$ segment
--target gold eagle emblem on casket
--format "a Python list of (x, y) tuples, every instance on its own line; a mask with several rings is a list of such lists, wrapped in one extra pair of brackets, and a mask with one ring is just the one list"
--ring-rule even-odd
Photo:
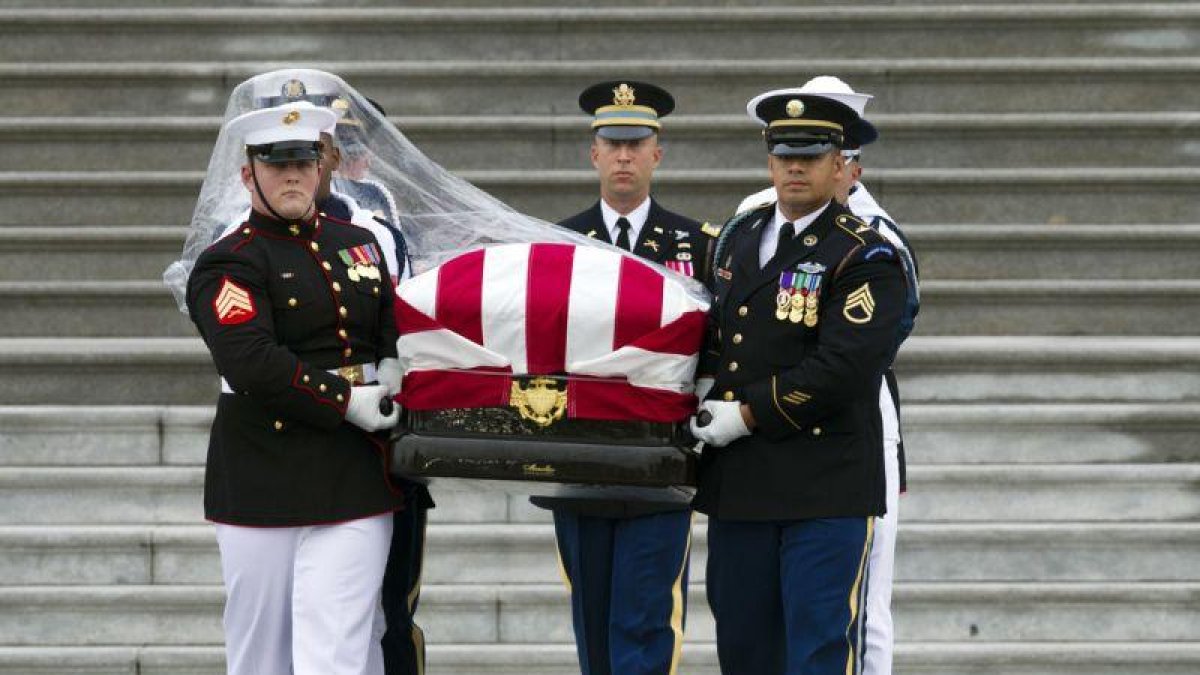
[(529, 380), (523, 388), (520, 381), (514, 380), (511, 387), (509, 405), (516, 409), (522, 418), (530, 421), (541, 427), (547, 427), (563, 417), (567, 404), (567, 391), (558, 389), (558, 383), (552, 378), (540, 377)]

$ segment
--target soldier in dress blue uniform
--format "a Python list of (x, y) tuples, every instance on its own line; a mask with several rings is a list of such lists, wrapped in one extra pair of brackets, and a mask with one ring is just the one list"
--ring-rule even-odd
[[(307, 69), (285, 69), (256, 76), (253, 87), (255, 107), (260, 108), (302, 101), (331, 110), (337, 115), (336, 122), (321, 131), (321, 172), (316, 198), (316, 206), (322, 218), (367, 229), (375, 235), (386, 259), (393, 284), (412, 276), (405, 238), (396, 226), (394, 205), (383, 186), (363, 181), (352, 181), (338, 175), (339, 171), (353, 168), (345, 162), (353, 158), (342, 153), (343, 147), (359, 156), (366, 153), (362, 124), (351, 109), (349, 97), (337, 79), (322, 71)], [(380, 635), (387, 675), (413, 675), (424, 672), (425, 652), (424, 633), (414, 620), (419, 598), (428, 509), (435, 505), (426, 487), (394, 478), (409, 497), (407, 507), (395, 513), (392, 544), (383, 585), (382, 615), (374, 628)], [(401, 376), (397, 359), (386, 359), (379, 364), (378, 376), (389, 388), (389, 394), (398, 393)], [(390, 219), (375, 209), (385, 196), (392, 206)], [(359, 185), (370, 186), (375, 193), (345, 192)], [(365, 194), (374, 194), (378, 200), (365, 203), (358, 200)], [(370, 99), (365, 99), (381, 116), (383, 108)]]
[[(558, 548), (571, 595), (573, 623), (581, 669), (585, 675), (626, 675), (675, 673), (682, 647), (690, 549), (691, 510), (678, 504), (535, 498), (533, 503), (553, 509)], [(578, 99), (582, 109), (594, 117), (591, 159), (600, 176), (600, 200), (590, 208), (558, 224), (615, 245), (687, 276), (707, 280), (709, 255), (718, 229), (663, 209), (649, 194), (652, 175), (664, 152), (658, 140), (661, 118), (674, 110), (674, 100), (668, 92), (651, 84), (629, 80), (603, 82), (587, 88)]]
[(718, 655), (723, 673), (752, 675), (857, 673), (861, 670), (862, 607), (874, 517), (886, 512), (879, 395), (881, 379), (894, 354), (905, 301), (905, 278), (896, 249), (872, 228), (834, 200), (845, 165), (840, 151), (862, 118), (850, 107), (826, 97), (783, 93), (761, 99), (753, 114), (764, 123), (769, 168), (779, 201), (735, 217), (722, 228), (714, 259), (713, 349), (706, 356), (706, 371), (715, 374), (715, 384), (700, 407), (712, 417), (706, 426), (693, 421), (693, 433), (705, 443), (693, 507), (709, 516), (708, 599), (716, 620)]
[(229, 122), (225, 133), (244, 139), (247, 154), (240, 178), (251, 195), (252, 209), (245, 223), (210, 246), (197, 260), (187, 285), (187, 307), (223, 379), (208, 450), (204, 497), (206, 518), (216, 523), (227, 597), (224, 617), (228, 672), (235, 674), (287, 673), (310, 675), (380, 673), (383, 662), (373, 626), (392, 532), (393, 512), (404, 508), (404, 494), (387, 477), (385, 437), (377, 433), (397, 424), (398, 411), (382, 412), (379, 404), (389, 396), (387, 387), (375, 383), (377, 363), (396, 356), (396, 332), (388, 267), (378, 242), (368, 230), (320, 217), (313, 201), (319, 180), (320, 133), (337, 119), (330, 110), (302, 102), (248, 112)]
[[(891, 604), (895, 546), (901, 493), (905, 490), (905, 455), (901, 432), (899, 392), (893, 368), (886, 371), (879, 398), (883, 429), (885, 472), (887, 479), (887, 514), (876, 519), (873, 545), (868, 567), (871, 582), (867, 593), (864, 665), (863, 675), (891, 675), (894, 643)], [(847, 169), (838, 187), (837, 200), (878, 231), (896, 247), (905, 271), (907, 283), (907, 300), (898, 341), (902, 342), (912, 331), (919, 308), (919, 274), (915, 252), (899, 227), (859, 180), (862, 174), (861, 153), (863, 145), (873, 142), (877, 134), (872, 124), (864, 121), (849, 132), (842, 153)], [(872, 96), (857, 92), (839, 78), (827, 75), (814, 77), (797, 89), (779, 90), (755, 97), (746, 106), (751, 115), (760, 98), (779, 93), (810, 94), (834, 99), (851, 107), (861, 117)], [(738, 208), (738, 214), (776, 201), (775, 188), (771, 187), (746, 198)]]

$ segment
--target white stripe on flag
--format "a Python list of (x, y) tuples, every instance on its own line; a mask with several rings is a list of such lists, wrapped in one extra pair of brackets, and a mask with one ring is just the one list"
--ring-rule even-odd
[(627, 377), (631, 384), (641, 387), (660, 389), (689, 394), (693, 389), (692, 384), (699, 357), (695, 354), (687, 356), (649, 351), (631, 346), (626, 347), (589, 361), (574, 362), (568, 361), (568, 371), (574, 374), (604, 377)]
[(509, 356), (514, 374), (525, 374), (527, 370), (527, 359), (525, 342), (525, 322), (529, 250), (529, 245), (510, 245), (486, 249), (483, 269), (481, 309), (483, 343), (488, 350)]
[(468, 369), (486, 366), (499, 367), (509, 366), (509, 362), (503, 355), (494, 353), (451, 331), (444, 329), (403, 334), (396, 343), (402, 372), (406, 373), (412, 370), (442, 370), (459, 368)]
[(619, 272), (622, 256), (595, 247), (577, 246), (575, 250), (570, 290), (565, 361), (568, 365), (568, 371), (573, 371), (569, 364), (595, 359), (611, 353), (613, 344)]
[[(402, 281), (397, 288), (397, 294), (416, 310), (429, 317), (436, 317), (436, 304), (438, 277), (438, 267), (426, 272)], [(404, 327), (399, 327), (402, 332)]]

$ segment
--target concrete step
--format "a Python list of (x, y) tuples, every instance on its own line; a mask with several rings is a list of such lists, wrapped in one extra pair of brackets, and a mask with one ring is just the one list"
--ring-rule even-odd
[(0, 269), (5, 280), (103, 280), (160, 279), (164, 268), (180, 256), (186, 232), (184, 226), (166, 227), (86, 226), (74, 227), (33, 227), (0, 227)]
[[(1200, 204), (1193, 196), (1200, 182), (1200, 168), (1186, 167), (1167, 169), (1146, 168), (1135, 169), (876, 169), (867, 174), (865, 183), (876, 197), (900, 223), (1029, 223), (1144, 224), (1200, 222)], [(12, 207), (0, 215), (0, 226), (32, 226), (30, 214), (42, 214), (39, 224), (77, 226), (105, 222), (136, 226), (189, 223), (204, 175), (200, 172), (0, 172), (0, 187)], [(594, 170), (551, 170), (505, 171), (459, 171), (461, 177), (525, 213), (554, 222), (579, 211), (597, 200), (598, 186)], [(764, 169), (664, 170), (656, 173), (655, 193), (667, 207), (703, 220), (724, 222), (745, 196), (771, 184)]]
[[(902, 500), (896, 578), (902, 581), (1058, 581), (1200, 581), (1200, 522), (1047, 523), (996, 522), (934, 523), (907, 522), (907, 498)], [(8, 585), (181, 585), (221, 583), (220, 562), (211, 525), (0, 526), (0, 578)], [(428, 528), (423, 584), (503, 584), (552, 583), (560, 578), (551, 524), (439, 524)], [(690, 577), (697, 584), (706, 578), (707, 540), (705, 517), (695, 516)]]
[(0, 406), (0, 464), (12, 466), (107, 466), (202, 465), (205, 461), (209, 434), (214, 411), (211, 406)]
[(917, 253), (922, 280), (959, 279), (1070, 279), (1092, 278), (1119, 279), (1184, 279), (1196, 277), (1195, 259), (1200, 255), (1200, 225), (1183, 224), (1118, 226), (1061, 224), (995, 225), (956, 224), (925, 225), (900, 223)]
[(1114, 337), (930, 337), (911, 339), (902, 347), (896, 364), (905, 400), (942, 403), (1101, 402), (1126, 403), (1142, 402), (1195, 401), (1200, 395), (1200, 370), (1191, 365), (1200, 358), (1200, 341), (1183, 338), (1130, 338)]
[[(894, 650), (897, 671), (912, 675), (961, 675), (964, 671), (997, 675), (1128, 675), (1131, 671), (1144, 675), (1193, 675), (1200, 666), (1200, 644), (1192, 642), (1054, 642), (1038, 643), (980, 642), (973, 640), (961, 642), (899, 642)], [(225, 662), (222, 647), (0, 647), (0, 673), (8, 675), (225, 675)], [(439, 675), (559, 675), (578, 669), (574, 647), (567, 644), (506, 645), (502, 644), (433, 644), (427, 645), (429, 672)], [(715, 644), (688, 638), (683, 647), (681, 665), (685, 673), (700, 675), (718, 675)]]
[[(868, 173), (878, 168), (998, 167), (1011, 168), (1042, 166), (1069, 167), (1186, 166), (1200, 156), (1200, 112), (1156, 112), (1136, 113), (1083, 112), (1079, 113), (870, 114), (873, 123), (880, 129), (881, 137), (864, 158)], [(221, 120), (211, 117), (0, 117), (0, 141), (14, 150), (0, 157), (0, 171), (120, 171), (193, 170), (207, 165)], [(393, 116), (391, 122), (430, 157), (451, 170), (588, 168), (588, 118), (580, 113), (555, 116)], [(742, 114), (714, 115), (679, 114), (671, 117), (662, 138), (666, 148), (663, 168), (761, 168), (765, 156), (751, 121)], [(881, 111), (891, 109), (886, 101), (875, 102)], [(490, 151), (479, 153), (482, 142)]]
[[(922, 283), (922, 307), (917, 330), (927, 336), (975, 335), (1120, 335), (1187, 336), (1200, 334), (1200, 315), (1179, 311), (1180, 307), (1200, 306), (1200, 278), (1177, 281), (1103, 280), (941, 280)], [(192, 322), (179, 311), (169, 291), (159, 281), (0, 281), (0, 311), (14, 320), (0, 326), (0, 337), (31, 337), (53, 335), (81, 337), (185, 337), (198, 335)]]
[[(806, 7), (705, 7), (439, 8), (249, 8), (11, 9), (0, 12), (0, 59), (11, 61), (185, 61), (201, 53), (228, 60), (261, 59), (266, 43), (274, 60), (317, 61), (331, 52), (346, 60), (370, 60), (386, 53), (390, 58), (419, 60), (470, 59), (588, 59), (600, 54), (635, 54), (653, 42), (656, 52), (678, 58), (752, 58), (791, 52), (798, 45), (820, 45), (809, 53), (856, 53), (868, 58), (1047, 56), (1200, 56), (1200, 13), (1195, 6), (1143, 4), (1122, 5), (964, 6), (877, 6), (829, 7), (816, 14)], [(68, 40), (73, 49), (60, 48)]]
[[(1188, 279), (1197, 276), (1193, 260), (1200, 255), (1200, 224), (1142, 225), (1006, 224), (1001, 227), (985, 224), (901, 224), (918, 255), (922, 280), (1045, 279), (1145, 279), (1150, 268), (1158, 279)], [(181, 254), (186, 227), (97, 225), (93, 226), (34, 227), (0, 226), (0, 277), (8, 281), (105, 280), (159, 280), (164, 268)]]
[[(195, 61), (175, 63), (116, 62), (16, 63), (0, 65), (0, 77), (7, 85), (11, 116), (221, 115), (233, 84), (267, 69), (303, 64), (335, 72), (380, 102), (392, 115), (574, 114), (581, 83), (628, 76), (628, 61), (597, 59), (586, 60), (441, 60), (436, 62), (392, 60)], [(1200, 68), (1200, 58), (1189, 56), (1120, 57), (891, 58), (804, 59), (805, 73), (837, 73), (860, 90), (873, 93), (889, 112), (1081, 112), (1194, 111), (1194, 105), (1178, 92), (1194, 81)], [(761, 59), (660, 59), (637, 62), (638, 77), (663, 86), (675, 94), (680, 112), (738, 114), (753, 95), (806, 78), (797, 74), (795, 57)]]
[[(1050, 404), (1046, 403), (1001, 405), (990, 403), (948, 405), (913, 403), (902, 406), (902, 420), (908, 461), (915, 464), (998, 463), (1143, 463), (1150, 464), (1200, 461), (1200, 407), (1195, 403), (1107, 404)], [(907, 380), (898, 382), (902, 392), (907, 392)]]
[[(1193, 610), (1200, 597), (1200, 583), (918, 583), (897, 583), (892, 598), (898, 641), (960, 642), (972, 638), (984, 641), (1192, 641), (1200, 628), (1200, 615)], [(144, 586), (0, 587), (0, 632), (7, 646), (206, 645), (219, 644), (222, 638), (220, 615), (224, 597), (220, 586), (166, 587)], [(573, 640), (566, 591), (560, 584), (482, 585), (424, 585), (417, 620), (432, 640), (443, 643), (494, 643), (521, 644), (569, 643)], [(703, 585), (689, 586), (687, 634), (691, 641), (705, 642), (714, 640), (713, 623), (705, 602)]]
[[(904, 512), (906, 520), (917, 522), (960, 522), (992, 519), (1031, 522), (1146, 520), (1160, 522), (1184, 522), (1200, 519), (1200, 464), (1144, 465), (1067, 465), (943, 465), (910, 467)], [(0, 524), (190, 524), (202, 521), (202, 467), (0, 467)], [(549, 522), (549, 513), (530, 505), (523, 497), (487, 492), (455, 492), (439, 490), (435, 484), (433, 492), (440, 506), (434, 512), (435, 522)]]
[[(948, 403), (1175, 403), (1200, 401), (1200, 338), (1007, 336), (969, 337), (918, 337), (906, 341), (896, 362), (905, 401)], [(0, 338), (0, 364), (8, 377), (0, 381), (0, 405), (213, 405), (217, 396), (217, 379), (210, 357), (199, 338)]]
[[(908, 459), (913, 464), (1063, 464), (1200, 462), (1200, 403), (1088, 404), (1002, 404), (986, 403), (948, 405), (907, 402), (902, 411)], [(204, 464), (213, 410), (210, 406), (8, 406), (0, 407), (0, 466), (196, 466)]]

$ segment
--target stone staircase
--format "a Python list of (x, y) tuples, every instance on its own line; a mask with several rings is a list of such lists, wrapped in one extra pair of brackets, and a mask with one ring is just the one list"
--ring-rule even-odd
[[(924, 304), (917, 331), (900, 355), (911, 491), (902, 501), (895, 590), (898, 674), (1171, 675), (1200, 672), (1200, 289), (1200, 110), (1190, 93), (1200, 73), (1200, 3), (874, 1), (620, 0), (600, 8), (551, 0), (523, 0), (524, 9), (497, 9), (489, 2), (349, 0), (330, 10), (305, 0), (174, 0), (0, 0), (0, 76), (5, 92), (0, 128), (0, 548), (0, 674), (209, 675), (222, 672), (219, 566), (211, 529), (201, 517), (202, 463), (217, 385), (209, 357), (157, 279), (179, 250), (228, 91), (248, 75), (283, 64), (327, 67), (383, 103), (395, 121), (428, 155), (529, 214), (556, 220), (595, 200), (595, 179), (586, 162), (586, 120), (573, 106), (582, 85), (633, 73), (675, 92), (680, 110), (666, 121), (666, 157), (655, 191), (669, 207), (716, 222), (767, 179), (757, 129), (739, 113), (752, 94), (830, 72), (877, 96), (870, 109), (884, 139), (865, 154), (866, 183), (912, 238), (923, 265)], [(577, 671), (548, 518), (525, 502), (493, 494), (443, 494), (431, 519), (421, 612), (433, 674), (556, 674)], [(716, 673), (712, 623), (703, 598), (705, 532), (697, 518), (684, 673)]]

